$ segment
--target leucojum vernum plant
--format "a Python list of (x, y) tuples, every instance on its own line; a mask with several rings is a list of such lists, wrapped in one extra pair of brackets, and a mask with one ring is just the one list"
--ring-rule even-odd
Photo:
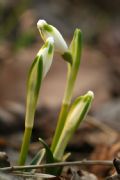
[[(32, 160), (31, 164), (40, 164), (43, 160), (47, 163), (51, 163), (60, 161), (64, 161), (68, 158), (69, 154), (65, 154), (65, 149), (74, 133), (87, 114), (91, 105), (94, 95), (92, 91), (88, 91), (85, 95), (79, 97), (71, 104), (75, 83), (79, 69), (80, 65), (81, 58), (82, 44), (82, 34), (80, 29), (76, 29), (74, 33), (73, 38), (69, 46), (67, 44), (58, 30), (53, 26), (49, 24), (44, 20), (38, 20), (37, 27), (43, 40), (44, 44), (38, 52), (33, 62), (29, 71), (28, 79), (27, 84), (26, 110), (25, 121), (25, 130), (21, 150), (18, 162), (20, 166), (25, 164), (28, 153), (29, 145), (32, 131), (34, 123), (34, 117), (38, 99), (40, 88), (44, 79), (48, 72), (52, 64), (53, 56), (54, 52), (58, 52), (62, 57), (65, 61), (68, 67), (67, 77), (65, 90), (61, 108), (54, 136), (50, 148), (40, 137), (39, 140), (43, 145), (44, 148), (40, 150)], [(47, 168), (45, 171), (52, 174), (59, 174), (62, 170), (59, 168)]]

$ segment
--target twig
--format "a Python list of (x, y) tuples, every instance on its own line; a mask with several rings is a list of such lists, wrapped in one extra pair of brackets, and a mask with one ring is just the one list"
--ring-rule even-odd
[(41, 173), (37, 173), (25, 172), (21, 172), (15, 171), (17, 172), (12, 172), (12, 174), (16, 176), (27, 177), (31, 177), (36, 178), (34, 177), (48, 178), (52, 178), (56, 177), (53, 175)]
[(34, 165), (19, 166), (15, 166), (0, 168), (0, 171), (6, 171), (10, 172), (15, 171), (29, 169), (37, 169), (49, 167), (53, 167), (58, 166), (56, 167), (61, 166), (71, 166), (76, 165), (81, 166), (86, 165), (84, 166), (91, 165), (100, 165), (109, 166), (113, 166), (113, 161), (111, 160), (81, 160), (83, 161), (68, 162), (51, 163), (48, 164)]

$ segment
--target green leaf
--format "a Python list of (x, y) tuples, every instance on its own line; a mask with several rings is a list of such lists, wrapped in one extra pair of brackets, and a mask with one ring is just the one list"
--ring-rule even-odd
[(43, 159), (45, 154), (45, 148), (42, 149), (35, 155), (30, 164), (31, 165), (39, 165)]
[[(53, 154), (50, 149), (49, 147), (43, 139), (39, 138), (39, 140), (43, 145), (46, 151), (46, 163), (51, 163), (58, 162), (58, 161), (54, 159)], [(52, 175), (57, 175), (58, 173), (59, 168), (57, 167), (48, 167), (46, 168), (45, 169), (45, 173), (54, 174)]]
[[(30, 165), (37, 165), (41, 164), (42, 160), (44, 159), (45, 153), (45, 148), (44, 148), (39, 151), (38, 152), (34, 157), (31, 162)], [(27, 170), (30, 172), (34, 173), (36, 170), (37, 169), (32, 169), (34, 170)]]
[(43, 139), (39, 138), (39, 140), (43, 145), (46, 151), (46, 163), (53, 163), (54, 162), (54, 158), (52, 153), (49, 147)]
[[(39, 139), (39, 140), (43, 145), (46, 151), (46, 163), (51, 163), (60, 162), (58, 160), (53, 157), (53, 154), (51, 150), (44, 140), (40, 138)], [(61, 172), (62, 168), (60, 167), (61, 168), (57, 167), (48, 167), (46, 168), (45, 169), (45, 173), (51, 174), (54, 175), (59, 175)]]

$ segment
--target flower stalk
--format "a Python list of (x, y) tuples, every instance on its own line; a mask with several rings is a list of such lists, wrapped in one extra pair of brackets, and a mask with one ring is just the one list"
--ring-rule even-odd
[(78, 29), (76, 29), (74, 34), (72, 42), (71, 42), (69, 50), (72, 56), (72, 66), (69, 62), (68, 64), (68, 68), (67, 79), (65, 91), (63, 99), (63, 101), (60, 113), (58, 120), (57, 126), (56, 128), (55, 135), (54, 135), (51, 147), (52, 152), (54, 152), (55, 148), (57, 144), (63, 129), (66, 119), (68, 112), (69, 107), (71, 102), (72, 97), (75, 83), (77, 76), (80, 64), (81, 57), (82, 43), (82, 34), (80, 30)]

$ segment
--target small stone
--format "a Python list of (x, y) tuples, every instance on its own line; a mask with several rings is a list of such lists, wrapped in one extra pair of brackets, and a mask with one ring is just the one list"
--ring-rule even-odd
[(8, 157), (6, 153), (4, 152), (0, 152), (0, 168), (5, 167), (9, 167), (10, 166), (10, 162), (8, 161)]

